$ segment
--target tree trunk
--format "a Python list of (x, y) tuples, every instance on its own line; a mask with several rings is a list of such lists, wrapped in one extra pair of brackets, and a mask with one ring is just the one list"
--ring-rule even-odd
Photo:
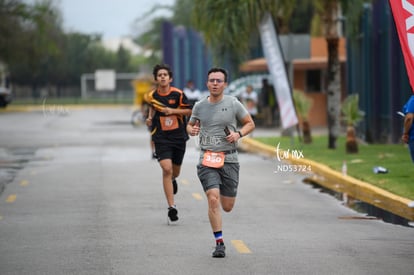
[(338, 51), (339, 37), (335, 36), (336, 37), (327, 37), (328, 57), (327, 80), (328, 84), (327, 89), (327, 101), (328, 123), (329, 142), (328, 147), (330, 149), (336, 149), (336, 142), (339, 135), (340, 127), (340, 123), (339, 119), (340, 115), (341, 97), (341, 90), (340, 67)]
[(303, 121), (302, 126), (303, 135), (303, 139), (305, 144), (309, 144), (313, 142), (312, 141), (311, 130), (310, 125), (308, 121)]

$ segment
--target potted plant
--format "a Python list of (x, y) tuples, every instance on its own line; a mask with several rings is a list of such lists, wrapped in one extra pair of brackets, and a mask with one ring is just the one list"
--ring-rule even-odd
[(358, 94), (351, 94), (345, 99), (341, 106), (341, 110), (344, 116), (343, 118), (346, 123), (347, 127), (346, 132), (346, 153), (358, 153), (358, 145), (356, 135), (356, 131), (355, 126), (361, 121), (365, 114), (363, 111), (359, 110), (359, 98)]
[(309, 113), (311, 106), (312, 108), (313, 101), (310, 97), (306, 96), (304, 92), (299, 90), (294, 90), (293, 94), (293, 98), (297, 114), (301, 122), (301, 126), (302, 130), (304, 143), (308, 144), (312, 142), (311, 129), (308, 118)]

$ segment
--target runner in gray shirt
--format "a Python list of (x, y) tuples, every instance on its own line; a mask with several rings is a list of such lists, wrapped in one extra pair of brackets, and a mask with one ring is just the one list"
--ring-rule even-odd
[[(226, 212), (230, 212), (233, 208), (236, 198), (239, 179), (239, 166), (237, 154), (237, 141), (254, 130), (255, 125), (250, 115), (243, 105), (235, 97), (224, 95), (224, 90), (227, 85), (227, 71), (221, 68), (212, 68), (208, 73), (207, 85), (210, 95), (206, 98), (198, 102), (194, 105), (192, 114), (187, 127), (188, 134), (192, 136), (199, 135), (200, 147), (200, 158), (197, 168), (197, 173), (208, 200), (208, 214), (210, 222), (216, 242), (216, 248), (211, 256), (219, 258), (225, 257), (225, 248), (222, 231), (222, 219), (220, 207)], [(242, 125), (238, 130), (237, 125)]]

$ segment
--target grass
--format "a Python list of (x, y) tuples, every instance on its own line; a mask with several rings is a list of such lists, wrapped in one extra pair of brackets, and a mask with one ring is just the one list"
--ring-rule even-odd
[[(397, 195), (414, 200), (414, 165), (411, 161), (407, 147), (401, 144), (359, 144), (359, 154), (345, 154), (345, 137), (340, 137), (337, 142), (337, 149), (333, 150), (327, 148), (328, 141), (327, 136), (312, 136), (313, 141), (312, 144), (302, 144), (296, 139), (292, 142), (291, 137), (255, 137), (255, 139), (261, 142), (275, 147), (279, 144), (280, 149), (302, 151), (304, 158), (324, 164), (337, 171), (341, 171), (343, 163), (346, 160), (347, 168), (347, 174), (355, 178), (371, 184)], [(387, 174), (375, 174), (372, 169), (377, 166), (382, 166), (389, 170)]]

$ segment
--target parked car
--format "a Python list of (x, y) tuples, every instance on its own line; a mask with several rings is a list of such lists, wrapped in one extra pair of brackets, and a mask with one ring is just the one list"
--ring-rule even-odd
[(9, 74), (2, 63), (0, 63), (0, 106), (1, 108), (5, 108), (12, 100), (12, 91)]

